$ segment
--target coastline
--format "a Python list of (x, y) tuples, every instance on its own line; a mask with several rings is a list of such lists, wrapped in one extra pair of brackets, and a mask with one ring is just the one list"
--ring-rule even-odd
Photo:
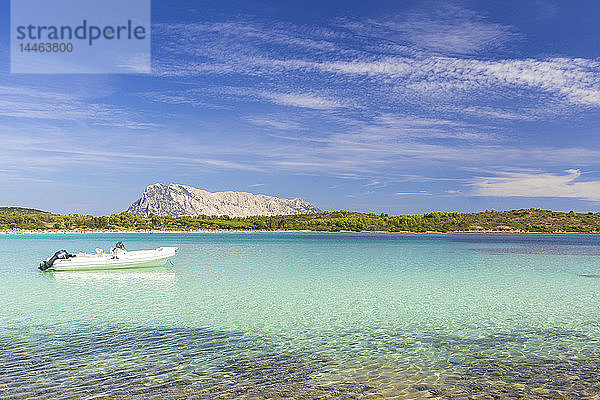
[(90, 215), (64, 215), (35, 212), (0, 212), (0, 233), (9, 234), (65, 234), (88, 233), (203, 233), (226, 232), (351, 232), (402, 233), (510, 233), (514, 234), (531, 232), (546, 233), (600, 233), (600, 213), (586, 213), (560, 212), (532, 208), (516, 210), (463, 213), (438, 211), (412, 215), (412, 214), (390, 216), (386, 214), (365, 213), (341, 210), (337, 211), (327, 211), (317, 214), (237, 217), (217, 216), (136, 216), (125, 213), (97, 217)]
[(479, 233), (498, 234), (502, 233), (511, 234), (582, 234), (586, 235), (593, 234), (600, 234), (600, 231), (581, 232), (565, 231), (552, 231), (548, 232), (515, 230), (473, 230), (451, 231), (427, 231), (423, 232), (407, 231), (374, 231), (370, 230), (358, 231), (345, 230), (333, 231), (301, 230), (253, 230), (217, 229), (205, 229), (203, 230), (0, 230), (0, 235), (53, 235), (76, 234), (137, 234), (141, 233), (154, 234), (173, 234), (238, 233), (308, 233), (331, 234), (339, 233), (372, 234), (454, 234), (466, 234)]

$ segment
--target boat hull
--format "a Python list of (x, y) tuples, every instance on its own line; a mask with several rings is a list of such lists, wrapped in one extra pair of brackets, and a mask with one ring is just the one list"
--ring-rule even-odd
[(134, 251), (119, 255), (119, 258), (112, 258), (110, 254), (90, 255), (79, 256), (63, 260), (57, 260), (48, 271), (82, 271), (105, 270), (160, 267), (166, 264), (168, 260), (174, 256), (177, 250), (177, 247), (165, 247), (154, 250), (140, 251)]

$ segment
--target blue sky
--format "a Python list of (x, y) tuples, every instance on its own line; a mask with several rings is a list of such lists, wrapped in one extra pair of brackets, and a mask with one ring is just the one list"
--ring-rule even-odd
[(152, 75), (30, 75), (9, 73), (9, 1), (0, 0), (0, 204), (28, 206), (64, 213), (106, 214), (125, 210), (148, 185), (156, 182), (185, 184), (211, 191), (235, 190), (308, 200), (320, 208), (400, 213), (446, 210), (468, 211), (538, 207), (559, 210), (598, 211), (600, 204), (600, 23), (600, 3), (595, 1), (323, 2), (244, 2), (152, 1)]

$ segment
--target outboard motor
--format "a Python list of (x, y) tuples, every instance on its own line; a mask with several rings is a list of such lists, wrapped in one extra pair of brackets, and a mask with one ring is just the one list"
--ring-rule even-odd
[(58, 251), (49, 259), (41, 262), (39, 268), (41, 271), (45, 271), (53, 266), (54, 262), (58, 259), (67, 259), (75, 256), (76, 255), (68, 253), (65, 249)]
[(119, 258), (119, 254), (120, 252), (124, 253), (127, 251), (122, 241), (118, 241), (115, 245), (115, 246), (111, 248), (111, 258), (113, 259), (117, 259)]

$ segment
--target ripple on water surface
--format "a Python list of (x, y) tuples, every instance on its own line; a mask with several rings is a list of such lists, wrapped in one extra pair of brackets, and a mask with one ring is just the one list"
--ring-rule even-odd
[(201, 329), (103, 327), (81, 326), (71, 332), (63, 328), (31, 327), (25, 330), (4, 329), (0, 338), (0, 388), (3, 398), (19, 399), (36, 398), (76, 399), (81, 398), (261, 398), (397, 398), (410, 397), (457, 398), (590, 398), (600, 395), (600, 349), (598, 340), (574, 331), (520, 331), (471, 339), (436, 332), (426, 335), (405, 332), (370, 334), (366, 332), (346, 332), (344, 342), (319, 337), (311, 338), (318, 346), (291, 346), (278, 339), (245, 334)]
[(130, 249), (177, 245), (181, 248), (173, 267), (135, 273), (91, 273), (39, 274), (34, 268), (38, 259), (58, 247), (79, 250), (94, 249), (99, 241), (108, 245), (123, 237), (74, 235), (38, 238), (0, 237), (0, 252), (9, 263), (0, 265), (4, 286), (0, 296), (0, 399), (201, 399), (224, 398), (257, 399), (275, 398), (306, 399), (336, 398), (355, 399), (405, 398), (472, 399), (516, 398), (537, 399), (600, 398), (600, 301), (597, 295), (600, 285), (600, 239), (596, 236), (512, 235), (281, 235), (227, 235), (130, 235), (126, 241)]

